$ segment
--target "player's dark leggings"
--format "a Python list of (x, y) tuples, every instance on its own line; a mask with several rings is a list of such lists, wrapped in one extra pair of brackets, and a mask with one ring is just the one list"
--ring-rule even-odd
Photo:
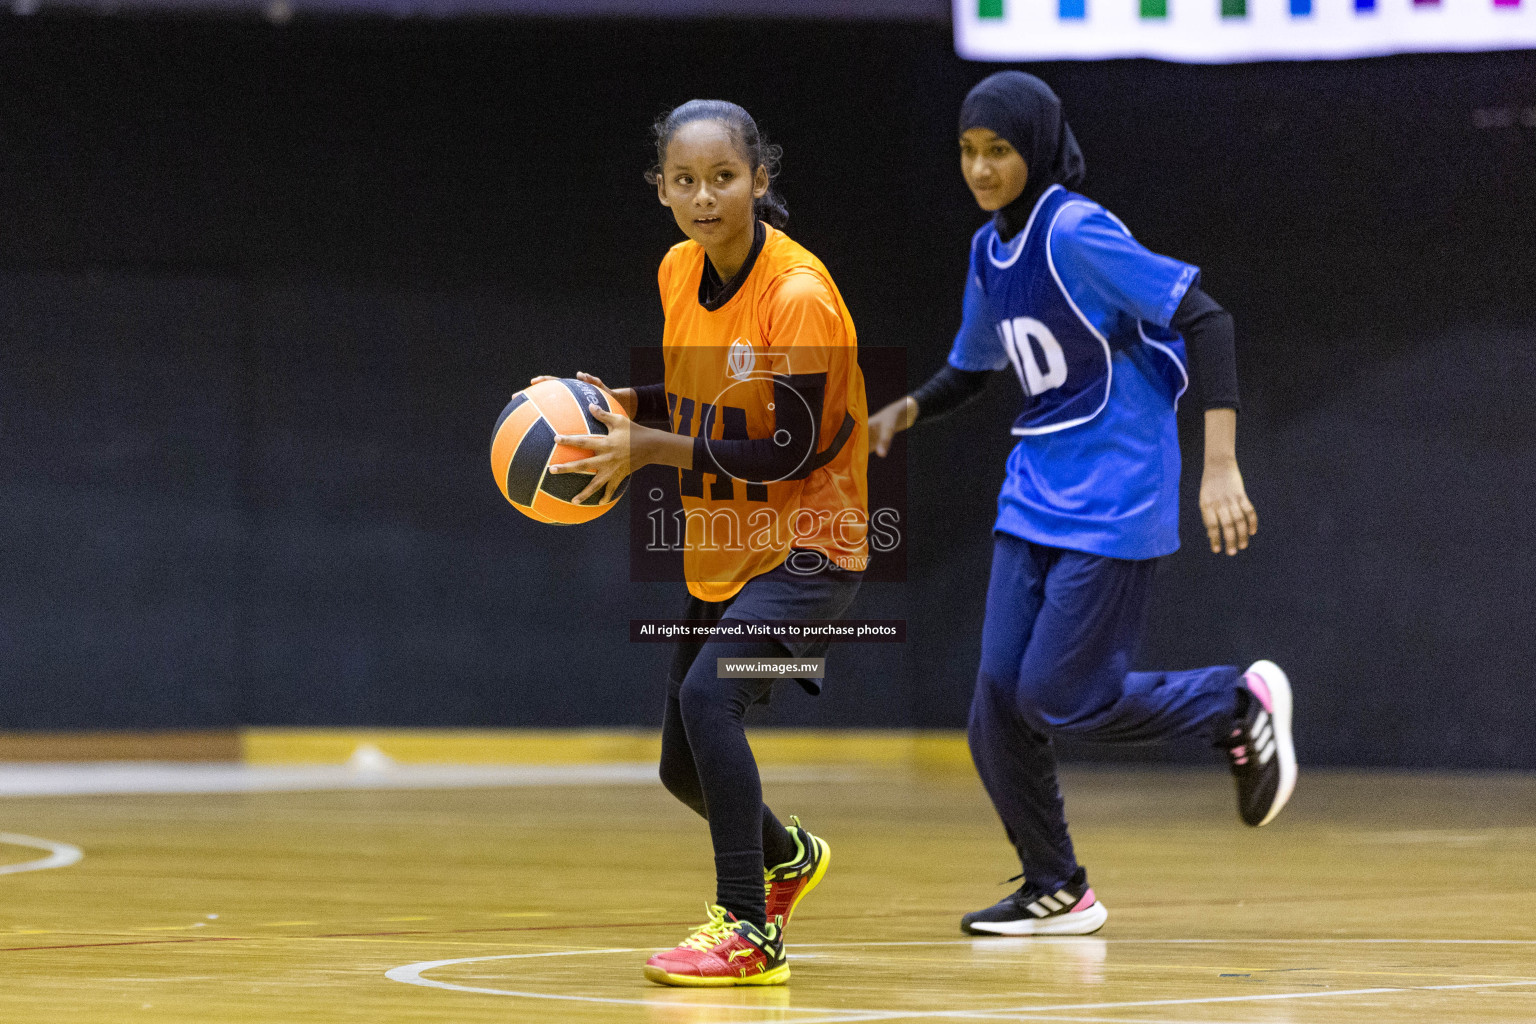
[(766, 693), (773, 680), (717, 678), (717, 658), (784, 658), (785, 649), (773, 642), (720, 642), (712, 640), (704, 644), (680, 684), (675, 680), (669, 688), (662, 731), (660, 779), (674, 796), (708, 820), (715, 853), (718, 904), (740, 918), (762, 926), (766, 920), (763, 869), (794, 857), (797, 845), (763, 801), (757, 764), (744, 733), (745, 711)]

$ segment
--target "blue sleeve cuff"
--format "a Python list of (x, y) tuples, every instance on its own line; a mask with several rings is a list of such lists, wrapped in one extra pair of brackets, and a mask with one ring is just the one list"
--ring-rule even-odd
[(1198, 281), (1200, 274), (1200, 268), (1190, 265), (1185, 265), (1179, 277), (1175, 282), (1160, 312), (1160, 318), (1158, 326), (1167, 328), (1170, 324), (1174, 315), (1187, 292)]
[(1095, 306), (1122, 311), (1138, 319), (1166, 328), (1189, 287), (1199, 278), (1199, 267), (1152, 252), (1136, 241), (1123, 224), (1102, 208), (1085, 201), (1069, 204), (1051, 230), (1051, 251), (1062, 282), (1080, 305), (1088, 305), (1079, 296), (1092, 294)]

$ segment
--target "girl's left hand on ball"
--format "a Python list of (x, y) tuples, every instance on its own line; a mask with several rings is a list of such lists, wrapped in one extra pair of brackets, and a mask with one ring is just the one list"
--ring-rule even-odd
[(593, 417), (608, 427), (607, 435), (557, 435), (555, 441), (559, 444), (590, 451), (591, 455), (585, 458), (553, 465), (548, 470), (553, 474), (576, 473), (591, 473), (594, 479), (571, 501), (580, 505), (594, 494), (602, 492), (604, 501), (611, 500), (613, 491), (632, 471), (629, 429), (631, 421), (625, 416), (589, 404), (589, 410)]

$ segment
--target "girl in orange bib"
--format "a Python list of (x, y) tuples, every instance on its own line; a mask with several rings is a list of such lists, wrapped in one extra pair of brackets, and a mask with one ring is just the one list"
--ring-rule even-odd
[[(782, 232), (788, 212), (772, 188), (780, 151), (766, 144), (747, 111), (725, 101), (695, 100), (676, 108), (655, 124), (657, 162), (647, 177), (687, 238), (668, 252), (657, 275), (665, 314), (663, 383), (609, 391), (630, 418), (591, 408), (608, 434), (559, 437), (560, 442), (595, 454), (550, 470), (593, 474), (577, 502), (615, 487), (636, 468), (651, 463), (677, 467), (685, 518), (684, 564), (689, 594), (683, 618), (716, 622), (722, 630), (712, 638), (678, 643), (663, 722), (661, 777), (668, 790), (708, 821), (716, 861), (717, 891), (707, 922), (676, 948), (651, 957), (644, 974), (662, 985), (708, 986), (783, 983), (789, 976), (782, 931), (796, 905), (823, 877), (831, 848), (792, 819), (786, 828), (763, 802), (759, 773), (744, 731), (745, 710), (767, 696), (774, 679), (727, 674), (717, 659), (752, 659), (769, 670), (776, 659), (819, 657), (827, 642), (754, 639), (742, 624), (841, 617), (854, 597), (867, 561), (867, 410), (853, 322), (831, 277), (817, 258)], [(819, 692), (820, 679), (799, 678), (808, 691)]]

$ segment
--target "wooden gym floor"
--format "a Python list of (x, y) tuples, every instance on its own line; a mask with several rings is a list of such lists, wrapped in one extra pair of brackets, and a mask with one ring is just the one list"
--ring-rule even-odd
[(652, 950), (676, 943), (702, 916), (712, 885), (706, 829), (642, 773), (482, 789), (48, 797), (0, 799), (4, 843), (25, 835), (80, 847), (84, 858), (56, 869), (3, 873), (42, 854), (26, 846), (0, 845), (0, 1018), (5, 1024), (161, 1022), (356, 1022), (729, 1024), (894, 1021), (1260, 1022), (1536, 1022), (1536, 777), (1303, 772), (1294, 804), (1274, 825), (1255, 832), (1237, 824), (1224, 773), (1077, 769), (1065, 777), (1081, 857), (1111, 917), (1094, 938), (972, 940), (958, 934), (959, 913), (997, 900), (1015, 868), (975, 778), (966, 773), (846, 766), (770, 773), (768, 798), (830, 840), (835, 860), (823, 886), (804, 903), (790, 931), (793, 979), (785, 989), (674, 991), (646, 984), (639, 967)]

